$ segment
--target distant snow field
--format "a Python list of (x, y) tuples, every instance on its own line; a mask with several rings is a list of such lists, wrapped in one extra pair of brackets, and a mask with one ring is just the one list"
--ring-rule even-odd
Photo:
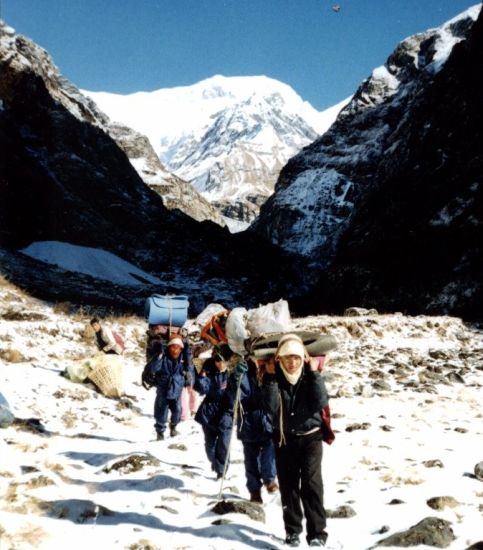
[(148, 283), (159, 284), (160, 280), (113, 254), (101, 249), (86, 247), (58, 241), (45, 241), (33, 243), (19, 252), (36, 259), (69, 271), (87, 274), (99, 279), (104, 279), (119, 284), (134, 286)]

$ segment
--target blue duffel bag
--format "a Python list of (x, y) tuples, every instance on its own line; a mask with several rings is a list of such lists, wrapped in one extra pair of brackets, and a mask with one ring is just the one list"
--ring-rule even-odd
[(161, 295), (155, 294), (146, 299), (145, 306), (145, 319), (148, 324), (153, 325), (164, 325), (169, 326), (182, 327), (186, 321), (188, 316), (188, 308), (189, 304), (188, 297), (183, 295)]

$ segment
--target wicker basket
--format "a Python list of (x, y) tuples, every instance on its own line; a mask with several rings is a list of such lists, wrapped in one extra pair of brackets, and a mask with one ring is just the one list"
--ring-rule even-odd
[(93, 368), (88, 377), (99, 389), (105, 396), (117, 398), (123, 395), (123, 364), (122, 357), (115, 355), (104, 355), (98, 356), (91, 363)]

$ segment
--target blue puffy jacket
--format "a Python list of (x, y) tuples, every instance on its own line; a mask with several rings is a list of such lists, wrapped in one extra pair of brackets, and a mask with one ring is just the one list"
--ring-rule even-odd
[(164, 392), (166, 399), (177, 399), (181, 394), (182, 390), (186, 382), (186, 378), (194, 378), (194, 369), (191, 362), (191, 351), (185, 347), (179, 358), (175, 360), (171, 358), (165, 353), (161, 356), (154, 359), (147, 365), (154, 377), (155, 385), (158, 392)]
[[(271, 437), (273, 430), (269, 413), (264, 409), (262, 397), (262, 389), (257, 379), (256, 365), (252, 361), (248, 361), (248, 370), (242, 377), (240, 383), (240, 405), (237, 415), (237, 435), (240, 440), (248, 442), (255, 442), (262, 443)], [(235, 377), (231, 375), (228, 382), (224, 403), (229, 409), (232, 415), (236, 396), (237, 382)]]
[(228, 418), (222, 419), (222, 415), (224, 408), (221, 404), (223, 400), (228, 380), (228, 371), (221, 372), (212, 366), (209, 359), (203, 367), (203, 371), (207, 374), (204, 376), (200, 375), (196, 375), (194, 386), (194, 390), (200, 394), (205, 396), (195, 416), (195, 420), (203, 426), (212, 428), (215, 430), (228, 428), (232, 425)]

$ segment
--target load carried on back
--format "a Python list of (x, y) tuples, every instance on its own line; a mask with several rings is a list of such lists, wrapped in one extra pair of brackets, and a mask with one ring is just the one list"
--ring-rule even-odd
[(197, 324), (201, 327), (201, 338), (208, 342), (227, 360), (234, 355), (245, 357), (250, 356), (256, 359), (263, 359), (271, 356), (275, 353), (280, 338), (286, 333), (295, 333), (303, 340), (306, 350), (310, 357), (315, 358), (323, 357), (337, 347), (337, 341), (332, 335), (303, 330), (294, 330), (287, 301), (282, 299), (274, 303), (270, 303), (248, 310), (242, 307), (237, 307), (230, 310), (218, 304), (210, 304), (200, 313), (196, 319)]
[(158, 441), (164, 440), (169, 418), (169, 433), (171, 437), (175, 437), (179, 434), (176, 428), (181, 419), (188, 417), (190, 411), (183, 412), (183, 402), (188, 406), (187, 399), (183, 401), (182, 395), (191, 392), (194, 379), (194, 373), (191, 347), (187, 337), (187, 331), (183, 328), (187, 319), (189, 302), (186, 296), (163, 295), (155, 294), (147, 299), (145, 305), (145, 318), (149, 325), (146, 352), (146, 364), (143, 370), (141, 382), (144, 388), (148, 390), (152, 387), (156, 387), (156, 394), (154, 406), (154, 426)]
[(189, 303), (188, 297), (184, 295), (166, 295), (154, 294), (147, 298), (145, 302), (144, 315), (145, 319), (148, 324), (146, 350), (146, 367), (143, 376), (143, 387), (150, 387), (155, 384), (150, 375), (148, 366), (150, 362), (164, 352), (170, 339), (178, 334), (182, 340), (186, 340), (186, 332), (182, 329), (187, 320)]
[(163, 295), (155, 294), (146, 299), (145, 304), (144, 313), (145, 319), (148, 324), (146, 352), (146, 361), (148, 362), (154, 357), (162, 353), (167, 343), (171, 337), (178, 334), (183, 337), (182, 329), (187, 320), (189, 303), (187, 295)]
[[(304, 350), (304, 362), (315, 379), (323, 369), (327, 353), (337, 348), (337, 341), (332, 335), (302, 330), (296, 330), (293, 325), (287, 301), (282, 299), (277, 302), (267, 304), (248, 310), (242, 307), (236, 307), (230, 310), (219, 304), (211, 304), (200, 313), (196, 320), (201, 329), (201, 338), (213, 345), (213, 354), (219, 354), (225, 359), (232, 374), (236, 389), (233, 401), (233, 424), (238, 425), (237, 413), (243, 414), (243, 407), (239, 408), (242, 380), (247, 379), (250, 365), (256, 366), (252, 370), (258, 383), (264, 384), (263, 380), (268, 379), (276, 373), (277, 355), (283, 340), (298, 340)], [(331, 427), (330, 407), (326, 403), (319, 411), (321, 423), (320, 427), (321, 439), (329, 445), (334, 441), (335, 435)], [(323, 385), (323, 381), (319, 380), (319, 385)], [(260, 498), (258, 492), (254, 498)]]

